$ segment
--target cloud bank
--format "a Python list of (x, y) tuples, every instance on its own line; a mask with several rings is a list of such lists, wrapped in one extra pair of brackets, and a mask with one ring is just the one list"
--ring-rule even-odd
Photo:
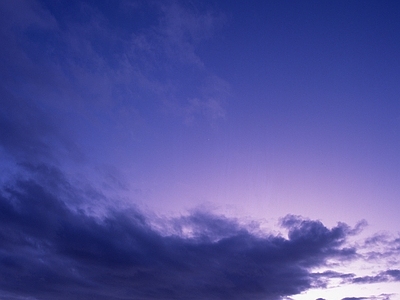
[[(1, 281), (0, 286), (3, 300), (30, 296), (39, 299), (207, 299), (279, 299), (284, 296), (297, 294), (319, 284), (310, 270), (325, 264), (328, 259), (348, 260), (356, 256), (356, 249), (345, 247), (346, 238), (353, 230), (343, 223), (329, 230), (322, 223), (288, 215), (281, 222), (288, 231), (288, 239), (281, 236), (258, 236), (231, 219), (202, 212), (196, 212), (187, 217), (173, 220), (175, 233), (166, 234), (153, 228), (150, 218), (134, 209), (126, 211), (111, 210), (103, 217), (90, 216), (82, 210), (72, 210), (64, 199), (68, 195), (80, 196), (55, 167), (41, 166), (25, 166), (26, 171), (32, 173), (30, 178), (19, 178), (2, 186), (0, 207), (1, 263)], [(192, 229), (190, 236), (181, 233), (183, 227)], [(389, 271), (381, 276), (399, 276), (395, 271)]]
[(169, 227), (156, 229), (152, 215), (147, 215), (136, 209), (121, 210), (109, 209), (106, 215), (97, 216), (79, 208), (79, 198), (88, 197), (72, 185), (64, 174), (54, 166), (44, 165), (23, 165), (26, 174), (2, 184), (0, 200), (0, 235), (2, 242), (0, 250), (0, 294), (2, 299), (72, 299), (278, 299), (303, 292), (311, 288), (324, 288), (327, 284), (327, 279), (340, 278), (346, 283), (359, 284), (377, 282), (400, 281), (400, 270), (388, 270), (373, 276), (358, 277), (354, 274), (343, 274), (332, 272), (314, 273), (313, 269), (327, 265), (333, 259), (343, 263), (360, 257), (357, 249), (348, 245), (347, 238), (360, 231), (341, 222), (330, 230), (320, 222), (289, 215), (281, 220), (282, 227), (287, 230), (287, 236), (259, 234), (236, 220), (202, 211), (195, 211), (186, 216), (169, 220)]

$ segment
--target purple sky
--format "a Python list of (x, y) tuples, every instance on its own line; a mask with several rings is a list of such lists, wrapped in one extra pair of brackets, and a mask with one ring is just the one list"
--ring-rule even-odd
[(400, 300), (400, 294), (400, 110), (400, 5), (395, 1), (250, 1), (15, 0), (0, 2), (0, 220), (0, 298), (6, 300), (41, 299), (194, 299), (293, 299), (353, 299)]

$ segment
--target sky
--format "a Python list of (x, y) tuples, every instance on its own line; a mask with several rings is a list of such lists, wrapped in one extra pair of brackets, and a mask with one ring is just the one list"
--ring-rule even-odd
[(181, 299), (206, 300), (400, 300), (400, 61), (400, 4), (396, 1), (297, 1), (159, 0), (14, 0), (0, 2), (0, 205), (0, 299), (5, 300), (60, 300), (64, 299), (157, 300)]

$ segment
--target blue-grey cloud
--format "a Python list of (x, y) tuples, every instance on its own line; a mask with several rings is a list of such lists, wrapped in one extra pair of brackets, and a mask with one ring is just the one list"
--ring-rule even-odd
[(395, 236), (387, 233), (380, 233), (372, 236), (366, 239), (364, 243), (364, 247), (368, 250), (364, 256), (366, 261), (371, 261), (378, 260), (382, 258), (398, 257), (400, 253), (400, 240), (399, 235)]
[(392, 299), (393, 294), (382, 294), (377, 296), (361, 297), (347, 297), (340, 299), (343, 300), (388, 300)]
[(79, 197), (79, 193), (57, 168), (44, 165), (37, 166), (27, 165), (24, 170), (32, 175), (24, 179), (19, 177), (2, 186), (0, 202), (0, 234), (2, 242), (0, 250), (0, 287), (2, 299), (33, 297), (40, 299), (198, 299), (279, 299), (284, 296), (297, 294), (313, 286), (317, 283), (309, 268), (324, 265), (328, 258), (348, 259), (354, 256), (355, 250), (344, 247), (345, 241), (352, 229), (343, 223), (331, 229), (326, 228), (321, 222), (303, 219), (296, 216), (286, 216), (282, 222), (288, 231), (288, 239), (281, 236), (258, 236), (233, 219), (200, 212), (171, 221), (176, 229), (190, 226), (193, 230), (190, 236), (178, 233), (170, 234), (154, 229), (151, 218), (134, 209), (124, 211), (110, 210), (106, 216), (96, 217), (78, 209), (72, 209), (67, 196)]
[(390, 269), (388, 270), (377, 273), (379, 274), (373, 276), (369, 276), (355, 277), (351, 280), (354, 283), (376, 283), (383, 282), (400, 281), (400, 270), (394, 269)]
[[(358, 276), (353, 273), (343, 273), (332, 271), (327, 271), (320, 273), (313, 273), (314, 278), (316, 283), (315, 285), (320, 287), (325, 288), (330, 279), (340, 279), (342, 285), (349, 284), (367, 284), (387, 282), (395, 282), (400, 281), (400, 270), (394, 269), (384, 270), (380, 272), (376, 275), (364, 276)], [(362, 299), (375, 300), (390, 300), (393, 295), (389, 294), (382, 294), (378, 296), (358, 297), (352, 296), (343, 298), (342, 300)], [(372, 238), (367, 238), (367, 241), (371, 239)]]
[(342, 273), (331, 271), (327, 271), (320, 273), (314, 273), (315, 278), (318, 278), (322, 282), (327, 282), (328, 279), (341, 279), (342, 283), (359, 283), (361, 284), (370, 283), (389, 282), (400, 281), (400, 270), (396, 269), (388, 269), (380, 272), (376, 275), (364, 276), (359, 277), (352, 273)]

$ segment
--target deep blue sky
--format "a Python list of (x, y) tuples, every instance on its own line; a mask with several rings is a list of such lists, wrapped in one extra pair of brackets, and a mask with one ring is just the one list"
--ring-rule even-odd
[(1, 245), (0, 299), (93, 299), (197, 299), (311, 299), (398, 299), (399, 264), (400, 158), (400, 4), (395, 1), (80, 1), (15, 0), (0, 2), (0, 196)]

